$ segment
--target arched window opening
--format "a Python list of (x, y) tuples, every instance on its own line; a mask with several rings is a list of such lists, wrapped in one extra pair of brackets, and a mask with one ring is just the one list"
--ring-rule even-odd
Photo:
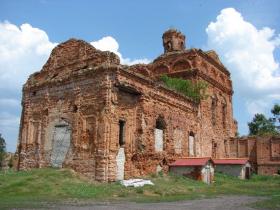
[(125, 134), (125, 122), (124, 120), (120, 120), (119, 123), (119, 146), (122, 147), (124, 146), (125, 142), (125, 137), (124, 132)]
[(189, 134), (189, 140), (188, 138), (189, 144), (189, 156), (191, 157), (195, 156), (195, 136), (193, 132), (191, 131)]
[(179, 60), (177, 61), (176, 61), (172, 68), (172, 71), (174, 71), (187, 70), (191, 68), (191, 66), (189, 62), (190, 61), (184, 60)]
[(156, 121), (155, 130), (154, 129), (155, 141), (155, 150), (156, 152), (160, 152), (163, 151), (163, 146), (164, 134), (164, 130), (166, 126), (164, 119), (162, 116), (159, 116)]

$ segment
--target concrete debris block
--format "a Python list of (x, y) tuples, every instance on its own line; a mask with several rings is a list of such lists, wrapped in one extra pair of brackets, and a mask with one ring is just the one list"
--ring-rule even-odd
[(143, 187), (145, 185), (154, 185), (154, 183), (153, 182), (149, 180), (139, 179), (130, 179), (128, 180), (124, 180), (120, 181), (121, 185), (122, 185), (126, 187)]

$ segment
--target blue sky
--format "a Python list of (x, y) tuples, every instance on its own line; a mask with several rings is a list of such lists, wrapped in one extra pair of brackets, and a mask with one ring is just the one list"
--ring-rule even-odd
[(157, 1), (112, 1), (36, 0), (9, 0), (5, 1), (0, 0), (0, 131), (6, 140), (8, 151), (14, 151), (16, 146), (21, 108), (20, 104), (21, 96), (21, 88), (30, 73), (39, 70), (46, 60), (52, 48), (57, 44), (73, 37), (83, 39), (92, 43), (95, 47), (106, 50), (110, 50), (122, 57), (122, 63), (131, 64), (137, 62), (147, 62), (151, 61), (163, 52), (161, 36), (164, 31), (171, 27), (176, 28), (183, 32), (187, 38), (187, 48), (194, 47), (206, 50), (213, 49), (219, 53), (221, 59), (232, 74), (235, 92), (234, 99), (234, 114), (239, 123), (239, 130), (241, 134), (247, 134), (247, 122), (251, 120), (255, 112), (263, 112), (268, 114), (273, 103), (280, 102), (280, 72), (279, 68), (280, 22), (280, 1), (253, 0), (227, 1), (216, 0), (170, 1), (165, 0)]

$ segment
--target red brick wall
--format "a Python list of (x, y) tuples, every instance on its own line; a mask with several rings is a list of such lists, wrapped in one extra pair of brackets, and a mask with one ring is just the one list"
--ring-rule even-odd
[[(254, 170), (259, 174), (264, 175), (272, 175), (278, 172), (280, 165), (280, 158), (278, 155), (280, 152), (280, 137), (248, 137), (246, 138), (240, 138), (242, 139), (237, 138), (232, 141), (235, 143), (230, 145), (232, 153), (231, 152), (231, 157), (248, 157), (252, 165)], [(234, 149), (236, 148), (235, 144), (239, 144), (239, 150)]]
[[(53, 128), (58, 121), (63, 120), (71, 126), (71, 145), (63, 164), (64, 167), (70, 167), (83, 174), (99, 181), (114, 181), (116, 177), (116, 157), (119, 147), (119, 120), (125, 121), (125, 178), (155, 173), (158, 167), (166, 171), (169, 163), (178, 157), (189, 156), (189, 148), (188, 141), (190, 133), (194, 133), (195, 156), (206, 156), (225, 157), (226, 148), (230, 138), (235, 136), (237, 127), (233, 118), (232, 107), (232, 86), (229, 72), (220, 64), (217, 56), (196, 49), (167, 53), (160, 56), (152, 63), (147, 65), (136, 65), (129, 67), (120, 65), (118, 57), (111, 53), (98, 51), (85, 42), (77, 40), (69, 40), (54, 49), (48, 61), (41, 71), (32, 75), (24, 86), (23, 97), (23, 108), (18, 151), (20, 155), (20, 169), (50, 166), (50, 156), (52, 149)], [(168, 89), (158, 81), (158, 76), (165, 73), (170, 75), (180, 73), (181, 77), (194, 81), (203, 80), (208, 84), (207, 93), (209, 97), (197, 103), (173, 90)], [(164, 152), (155, 152), (154, 131), (158, 117), (164, 121)], [(215, 106), (213, 110), (213, 97), (215, 97)]]

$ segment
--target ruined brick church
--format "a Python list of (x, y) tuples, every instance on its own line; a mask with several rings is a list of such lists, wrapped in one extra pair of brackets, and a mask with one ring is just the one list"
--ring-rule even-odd
[[(120, 58), (112, 52), (98, 50), (85, 41), (72, 39), (60, 44), (54, 48), (48, 60), (41, 70), (31, 75), (23, 88), (22, 110), (18, 148), (19, 160), (19, 169), (25, 169), (39, 167), (67, 167), (98, 181), (111, 181), (140, 176), (167, 170), (169, 163), (180, 157), (210, 157), (218, 158), (227, 157), (229, 139), (235, 136), (237, 129), (237, 124), (233, 117), (232, 104), (232, 83), (229, 72), (221, 62), (217, 54), (213, 51), (205, 51), (185, 48), (185, 36), (179, 31), (171, 29), (164, 33), (162, 37), (164, 53), (148, 64), (140, 64), (129, 66), (120, 64)], [(162, 75), (191, 80), (192, 82), (203, 81), (207, 83), (207, 98), (198, 102), (166, 87), (158, 78)]]

